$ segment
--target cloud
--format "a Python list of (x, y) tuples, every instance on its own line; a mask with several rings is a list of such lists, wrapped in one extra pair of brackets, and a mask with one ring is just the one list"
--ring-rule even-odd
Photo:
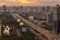
[[(44, 5), (56, 5), (56, 4), (60, 4), (60, 0), (0, 0), (0, 3), (2, 3), (3, 4), (4, 3), (4, 4), (8, 4), (11, 5), (14, 4), (15, 5), (15, 4), (20, 4), (21, 3), (21, 4), (29, 4), (29, 5), (35, 4), (34, 5), (36, 4), (37, 6), (38, 4), (44, 4)], [(34, 4), (34, 3), (36, 3)]]
[(16, 0), (0, 0), (0, 2), (4, 3), (8, 3), (15, 2), (15, 3), (20, 1)]

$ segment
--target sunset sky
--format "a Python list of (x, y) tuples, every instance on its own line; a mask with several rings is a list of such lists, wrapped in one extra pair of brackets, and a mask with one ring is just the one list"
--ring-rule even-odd
[(60, 0), (0, 0), (0, 6), (4, 5), (11, 6), (20, 6), (22, 4), (24, 6), (48, 6), (46, 5), (55, 6), (56, 4), (60, 4)]

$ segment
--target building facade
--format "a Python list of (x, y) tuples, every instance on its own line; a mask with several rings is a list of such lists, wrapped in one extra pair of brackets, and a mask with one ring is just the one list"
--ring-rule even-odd
[(53, 12), (55, 12), (54, 15), (54, 30), (56, 33), (60, 33), (60, 6), (58, 4), (57, 7), (55, 11)]

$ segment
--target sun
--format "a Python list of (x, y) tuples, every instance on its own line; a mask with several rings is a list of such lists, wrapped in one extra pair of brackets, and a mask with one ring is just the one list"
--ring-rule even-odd
[(0, 3), (0, 7), (1, 6), (5, 5), (5, 3)]
[(19, 0), (20, 3), (34, 3), (26, 0)]

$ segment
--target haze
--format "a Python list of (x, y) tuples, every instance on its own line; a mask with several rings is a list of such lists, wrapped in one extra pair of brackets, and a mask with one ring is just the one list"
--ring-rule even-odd
[[(60, 4), (60, 0), (0, 0), (0, 6), (7, 5), (8, 6), (21, 6), (19, 5), (27, 6), (49, 6), (47, 5), (51, 6), (55, 6), (56, 4)], [(17, 5), (17, 4), (18, 4), (18, 5)]]

